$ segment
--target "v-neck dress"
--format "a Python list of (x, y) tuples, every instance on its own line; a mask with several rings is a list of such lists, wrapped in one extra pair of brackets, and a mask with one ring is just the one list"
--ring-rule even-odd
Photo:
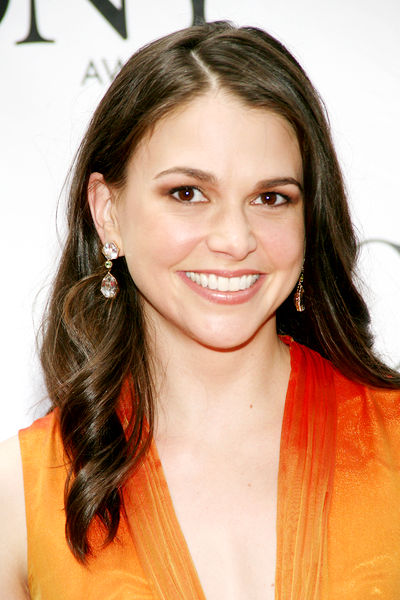
[[(397, 600), (400, 596), (400, 392), (375, 389), (350, 381), (317, 353), (285, 337), (291, 352), (291, 373), (287, 392), (282, 428), (278, 483), (277, 529), (276, 600)], [(85, 567), (75, 560), (65, 540), (64, 487), (67, 469), (60, 435), (57, 410), (19, 432), (24, 478), (28, 550), (28, 581), (31, 600), (206, 600), (198, 575), (176, 515), (154, 441), (141, 466), (129, 479), (123, 489), (127, 516), (123, 516), (114, 542), (101, 550), (101, 536), (95, 525), (91, 529), (91, 542), (99, 549)]]

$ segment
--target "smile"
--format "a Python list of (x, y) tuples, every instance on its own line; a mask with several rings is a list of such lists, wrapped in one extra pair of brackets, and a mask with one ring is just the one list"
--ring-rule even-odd
[(230, 277), (221, 276), (211, 273), (185, 272), (186, 277), (201, 287), (222, 292), (236, 292), (246, 290), (253, 286), (259, 278), (260, 274), (252, 274)]

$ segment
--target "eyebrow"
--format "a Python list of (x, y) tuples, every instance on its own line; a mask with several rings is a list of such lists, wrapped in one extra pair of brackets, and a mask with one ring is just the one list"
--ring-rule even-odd
[(157, 179), (161, 177), (169, 174), (178, 173), (186, 175), (202, 181), (208, 182), (213, 184), (217, 184), (217, 179), (212, 173), (198, 169), (190, 167), (181, 166), (177, 166), (163, 171), (157, 174), (153, 179)]
[(303, 192), (303, 187), (301, 183), (296, 179), (292, 177), (279, 177), (277, 178), (265, 179), (258, 182), (255, 187), (259, 189), (260, 188), (266, 188), (279, 186), (290, 185), (294, 185), (299, 188), (300, 191)]
[[(183, 166), (177, 166), (162, 171), (153, 178), (157, 179), (170, 174), (183, 174), (198, 180), (210, 183), (215, 185), (219, 182), (216, 177), (212, 173), (195, 168)], [(290, 185), (294, 185), (299, 188), (300, 191), (303, 192), (303, 186), (298, 180), (292, 177), (276, 177), (278, 178), (264, 179), (259, 181), (255, 187), (258, 189), (279, 186)]]

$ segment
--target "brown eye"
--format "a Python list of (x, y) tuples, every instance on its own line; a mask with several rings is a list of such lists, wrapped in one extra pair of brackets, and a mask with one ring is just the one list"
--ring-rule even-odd
[(253, 202), (255, 204), (260, 204), (270, 206), (277, 206), (285, 204), (288, 202), (288, 198), (276, 192), (264, 192), (259, 195)]
[(269, 205), (274, 204), (275, 204), (277, 196), (275, 193), (268, 193), (261, 195), (261, 198), (263, 202), (264, 203)]
[(193, 203), (202, 202), (206, 201), (202, 194), (197, 188), (190, 186), (183, 186), (178, 188), (172, 189), (169, 193), (176, 199), (182, 202), (188, 202)]
[(187, 187), (177, 191), (177, 194), (180, 200), (192, 200), (194, 196), (194, 190), (191, 188)]

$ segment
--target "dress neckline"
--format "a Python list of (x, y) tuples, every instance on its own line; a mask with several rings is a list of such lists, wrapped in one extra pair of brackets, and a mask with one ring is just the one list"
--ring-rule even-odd
[[(176, 513), (166, 477), (154, 439), (152, 440), (146, 459), (129, 484), (129, 506), (126, 513), (135, 515), (130, 519), (132, 535), (143, 565), (149, 575), (157, 600), (206, 600), (200, 579)], [(287, 398), (293, 393), (292, 389), (295, 384), (292, 345), (293, 340), (287, 336), (281, 336), (282, 341), (290, 347), (291, 368), (285, 400), (285, 414)], [(136, 527), (140, 522), (140, 530)]]
[[(277, 515), (277, 536), (275, 594), (281, 600), (316, 599), (319, 587), (332, 481), (335, 428), (333, 421), (336, 417), (330, 393), (329, 370), (320, 356), (285, 336), (281, 340), (289, 346), (291, 370), (286, 395), (281, 434), (278, 480)], [(147, 456), (138, 471), (131, 477), (126, 486), (125, 502), (134, 544), (155, 596), (159, 600), (206, 600), (199, 576), (178, 519), (155, 442), (152, 440)], [(313, 362), (306, 359), (311, 352), (315, 356)]]

